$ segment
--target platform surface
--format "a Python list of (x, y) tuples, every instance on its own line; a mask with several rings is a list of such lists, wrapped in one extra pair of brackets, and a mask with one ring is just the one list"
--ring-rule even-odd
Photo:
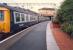
[(50, 23), (51, 25), (51, 21), (45, 21), (47, 22), (43, 22), (35, 25), (33, 29), (28, 33), (26, 33), (28, 34), (24, 36), (14, 44), (10, 47), (6, 50), (60, 50), (57, 44), (53, 34), (52, 30), (50, 26), (51, 26)]
[(47, 50), (47, 49), (46, 45), (47, 47), (46, 42), (46, 29), (48, 21), (47, 22), (43, 22), (36, 25), (35, 24), (35, 28), (25, 36), (23, 37), (13, 45), (6, 50)]

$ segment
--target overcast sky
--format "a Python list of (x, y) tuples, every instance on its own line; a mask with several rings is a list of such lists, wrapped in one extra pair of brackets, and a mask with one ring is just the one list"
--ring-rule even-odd
[[(40, 7), (39, 4), (36, 4), (36, 5), (33, 4), (33, 5), (31, 4), (31, 5), (28, 5), (28, 8), (33, 10), (33, 11), (37, 11), (39, 8), (42, 8), (42, 7), (56, 7), (56, 6), (59, 6), (61, 4), (61, 2), (63, 2), (64, 0), (0, 0), (1, 3), (5, 2), (4, 3), (47, 3), (47, 4), (43, 4)], [(56, 4), (56, 6), (55, 5), (49, 4), (50, 3)], [(24, 7), (26, 8), (27, 6), (25, 4)], [(19, 4), (19, 6), (22, 6)], [(49, 5), (48, 4), (49, 4)]]
[(58, 3), (64, 0), (0, 0), (2, 2), (12, 2), (23, 3), (44, 3), (53, 2)]

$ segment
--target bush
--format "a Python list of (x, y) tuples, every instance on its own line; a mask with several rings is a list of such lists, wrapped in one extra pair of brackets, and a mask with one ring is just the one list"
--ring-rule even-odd
[(62, 27), (61, 28), (62, 30), (70, 35), (73, 33), (73, 24), (65, 23), (61, 25)]
[(58, 14), (56, 18), (59, 22), (61, 24), (61, 28), (65, 33), (66, 31), (69, 35), (73, 34), (73, 0), (65, 0), (58, 11)]
[(55, 24), (59, 24), (59, 21), (56, 19), (55, 18), (52, 22)]

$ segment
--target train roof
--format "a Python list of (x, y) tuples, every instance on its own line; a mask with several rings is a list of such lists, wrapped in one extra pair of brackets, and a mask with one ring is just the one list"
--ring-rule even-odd
[(12, 10), (20, 12), (25, 12), (27, 10), (19, 7), (15, 7), (2, 4), (0, 4), (0, 7), (4, 7), (9, 9)]
[(9, 9), (12, 10), (19, 12), (27, 13), (32, 14), (39, 15), (39, 14), (35, 12), (28, 9), (20, 8), (21, 7), (16, 7), (10, 6), (3, 4), (0, 3), (0, 7), (4, 7)]

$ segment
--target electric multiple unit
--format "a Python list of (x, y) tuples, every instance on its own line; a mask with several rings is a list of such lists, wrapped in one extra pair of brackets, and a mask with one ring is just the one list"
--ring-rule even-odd
[(2, 4), (0, 4), (0, 33), (11, 33), (16, 31), (22, 28), (24, 28), (31, 25), (35, 24), (39, 22), (44, 21), (49, 18), (45, 17), (44, 17), (32, 11), (18, 7), (14, 7)]

